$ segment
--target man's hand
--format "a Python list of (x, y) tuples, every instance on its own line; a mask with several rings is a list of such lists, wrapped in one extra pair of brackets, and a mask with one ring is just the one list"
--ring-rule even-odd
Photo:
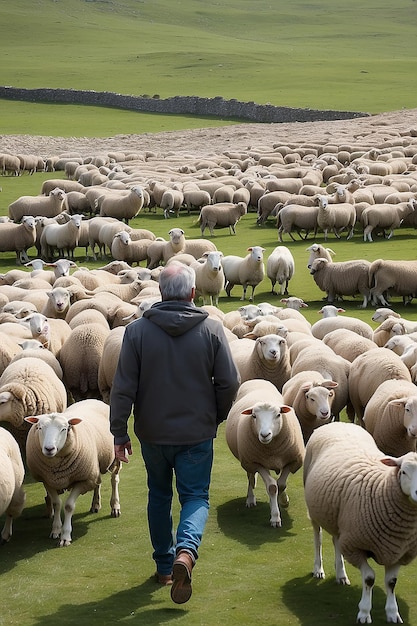
[(115, 458), (123, 462), (127, 463), (129, 462), (128, 458), (128, 456), (132, 455), (132, 449), (131, 442), (130, 440), (126, 442), (127, 443), (114, 445)]

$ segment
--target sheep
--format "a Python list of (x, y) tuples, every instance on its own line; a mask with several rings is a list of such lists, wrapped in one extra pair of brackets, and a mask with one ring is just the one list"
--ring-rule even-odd
[(252, 320), (248, 320), (245, 322), (246, 326), (250, 329), (247, 333), (243, 334), (243, 338), (256, 339), (262, 337), (268, 334), (276, 334), (286, 338), (288, 334), (288, 328), (278, 319), (274, 316), (268, 315), (266, 316), (259, 316)]
[(310, 269), (313, 261), (317, 258), (326, 258), (330, 264), (332, 261), (332, 256), (336, 254), (332, 249), (328, 248), (323, 248), (325, 247), (320, 244), (315, 243), (310, 246), (306, 250), (310, 252), (309, 258), (307, 264), (307, 268)]
[(333, 380), (339, 384), (335, 391), (335, 396), (332, 407), (335, 419), (339, 420), (341, 411), (345, 408), (349, 418), (352, 416), (352, 409), (350, 404), (349, 387), (351, 371), (351, 363), (342, 357), (336, 354), (327, 346), (310, 341), (299, 351), (292, 363), (290, 378), (303, 371), (317, 371), (327, 380)]
[(148, 269), (153, 269), (158, 266), (160, 262), (166, 263), (171, 257), (180, 252), (184, 252), (185, 245), (185, 241), (184, 231), (179, 228), (174, 228), (169, 231), (170, 239), (169, 241), (153, 241), (152, 243), (148, 248), (148, 260), (147, 265)]
[(414, 338), (407, 335), (394, 335), (388, 339), (388, 340), (382, 347), (386, 348), (391, 350), (397, 354), (401, 357), (404, 352), (409, 345), (413, 346), (416, 342)]
[[(226, 440), (231, 452), (239, 461), (248, 476), (248, 486), (246, 504), (248, 508), (256, 506), (254, 491), (257, 473), (263, 478), (270, 503), (270, 526), (280, 528), (282, 524), (278, 502), (283, 507), (288, 507), (287, 480), (290, 473), (294, 473), (302, 466), (304, 455), (304, 447), (300, 425), (291, 407), (284, 404), (282, 396), (272, 384), (265, 380), (252, 380), (241, 384), (234, 404), (230, 410), (226, 422)], [(275, 471), (279, 477), (277, 481), (270, 476), (270, 471)]]
[(129, 193), (125, 194), (119, 193), (121, 194), (114, 193), (110, 196), (105, 195), (96, 199), (95, 204), (95, 209), (99, 208), (99, 215), (102, 217), (114, 217), (124, 221), (127, 225), (130, 219), (133, 219), (142, 210), (144, 199), (143, 188), (137, 185), (130, 188)]
[(36, 236), (36, 227), (34, 217), (27, 215), (23, 215), (20, 224), (9, 222), (0, 224), (0, 252), (8, 252), (12, 251), (16, 253), (16, 264), (23, 264), (29, 261), (27, 250), (35, 244)]
[(417, 442), (417, 389), (415, 384), (407, 381), (388, 380), (380, 384), (365, 407), (363, 422), (365, 429), (372, 435), (378, 448), (387, 455), (398, 457), (409, 452), (416, 452)]
[(178, 218), (180, 210), (183, 205), (184, 201), (184, 195), (180, 188), (173, 187), (164, 191), (160, 202), (160, 206), (163, 210), (165, 220), (170, 218), (170, 213), (174, 213), (176, 218)]
[(85, 187), (76, 181), (65, 179), (47, 179), (42, 183), (41, 190), (41, 194), (46, 196), (50, 195), (52, 191), (58, 188), (62, 189), (65, 193), (69, 193), (73, 191), (80, 193), (82, 193)]
[(239, 202), (235, 204), (231, 202), (223, 202), (221, 203), (206, 205), (201, 208), (198, 221), (201, 229), (201, 235), (204, 236), (204, 232), (207, 226), (212, 237), (214, 233), (214, 228), (229, 228), (230, 234), (236, 234), (235, 228), (237, 223), (247, 212), (247, 205), (243, 202)]
[(405, 327), (402, 323), (402, 319), (395, 317), (388, 317), (374, 330), (373, 337), (374, 342), (380, 347), (384, 346), (387, 341), (393, 336), (400, 335), (409, 334), (411, 333), (406, 333)]
[(11, 336), (6, 333), (2, 332), (1, 325), (0, 323), (0, 376), (4, 371), (14, 357), (21, 352), (22, 348), (21, 345), (21, 341), (23, 341)]
[(379, 303), (383, 306), (390, 307), (385, 297), (387, 293), (398, 296), (409, 297), (413, 297), (417, 292), (417, 261), (401, 260), (389, 260), (377, 259), (371, 263), (369, 270), (369, 282), (371, 290), (371, 295), (373, 303)]
[(51, 366), (36, 357), (28, 357), (8, 364), (0, 378), (0, 420), (10, 424), (10, 430), (15, 437), (23, 452), (26, 439), (28, 428), (24, 421), (24, 416), (39, 414), (43, 411), (63, 411), (67, 405), (67, 392), (62, 381), (55, 373)]
[(68, 212), (71, 214), (77, 214), (92, 215), (92, 211), (90, 203), (87, 197), (84, 192), (78, 191), (68, 191), (67, 194), (67, 198)]
[[(101, 475), (111, 471), (111, 495), (110, 504), (112, 517), (120, 517), (120, 503), (118, 490), (120, 466), (120, 461), (115, 460), (113, 440), (109, 427), (109, 406), (99, 400), (87, 400), (73, 404), (62, 412), (52, 412), (35, 416), (29, 416), (25, 419), (31, 426), (28, 435), (26, 450), (27, 463), (34, 480), (43, 483), (53, 505), (53, 517), (51, 538), (59, 540), (58, 547), (69, 546), (72, 540), (72, 518), (78, 496), (93, 490), (93, 497), (90, 511), (96, 513), (101, 507)], [(59, 494), (68, 489), (70, 494), (65, 503), (63, 525), (61, 518), (61, 502)]]
[(62, 380), (63, 376), (62, 369), (56, 356), (48, 349), (43, 347), (42, 343), (36, 340), (27, 340), (20, 343), (22, 350), (15, 355), (9, 363), (13, 363), (18, 360), (25, 358), (38, 358), (46, 362), (53, 370), (58, 378)]
[(33, 216), (55, 217), (67, 208), (66, 197), (66, 193), (60, 188), (53, 189), (49, 196), (22, 196), (10, 204), (8, 208), (8, 216), (15, 222), (19, 222), (24, 215)]
[(399, 228), (402, 222), (405, 218), (416, 210), (417, 206), (417, 201), (414, 199), (406, 203), (396, 204), (378, 204), (372, 205), (365, 209), (362, 214), (361, 219), (363, 227), (363, 237), (364, 241), (373, 242), (372, 233), (376, 228), (384, 231), (388, 228), (390, 232), (387, 237), (388, 240), (393, 236), (395, 228)]
[(248, 247), (249, 254), (244, 257), (229, 255), (223, 257), (223, 267), (226, 283), (225, 290), (229, 298), (231, 291), (236, 284), (242, 285), (243, 289), (241, 300), (245, 300), (248, 285), (252, 287), (252, 292), (249, 301), (253, 301), (254, 297), (254, 292), (257, 285), (262, 282), (265, 274), (265, 269), (263, 261), (263, 255), (265, 248), (258, 246)]
[(98, 371), (105, 340), (110, 331), (100, 323), (89, 323), (74, 328), (62, 347), (58, 356), (63, 372), (63, 380), (68, 392), (76, 402), (89, 398), (100, 399), (101, 395), (98, 386)]
[(64, 224), (47, 224), (43, 229), (40, 239), (41, 255), (44, 259), (53, 260), (55, 250), (57, 250), (60, 258), (64, 258), (66, 251), (68, 258), (74, 259), (74, 250), (78, 245), (80, 234), (81, 224), (83, 216), (79, 214), (75, 214), (70, 217), (69, 221)]
[(29, 322), (29, 327), (33, 338), (41, 342), (44, 348), (48, 349), (53, 355), (57, 356), (62, 346), (71, 334), (71, 328), (67, 322), (62, 319), (49, 318), (41, 313), (35, 312), (30, 314), (21, 321), (24, 322)]
[(306, 443), (315, 429), (323, 425), (327, 424), (333, 420), (332, 407), (335, 397), (334, 389), (339, 385), (336, 381), (325, 379), (319, 372), (306, 370), (298, 373), (291, 377), (284, 385), (282, 389), (282, 394), (284, 403), (292, 407), (300, 423), (303, 436), (304, 443)]
[(205, 252), (217, 251), (216, 245), (211, 241), (204, 239), (185, 239), (185, 243), (184, 248), (181, 253), (194, 256), (194, 258), (198, 260), (203, 256)]
[(386, 307), (380, 307), (375, 310), (375, 311), (372, 316), (372, 321), (380, 323), (382, 322), (389, 317), (400, 317), (400, 315), (391, 309)]
[(417, 456), (414, 452), (398, 458), (387, 458), (377, 447), (371, 435), (355, 424), (335, 423), (319, 429), (312, 435), (306, 447), (303, 478), (306, 503), (314, 534), (315, 554), (313, 576), (320, 579), (325, 577), (322, 559), (322, 528), (332, 535), (335, 553), (336, 582), (343, 585), (351, 584), (344, 567), (344, 558), (361, 571), (363, 585), (357, 621), (361, 623), (370, 623), (372, 602), (371, 596), (376, 574), (367, 562), (370, 556), (385, 569), (385, 585), (387, 596), (385, 607), (387, 622), (402, 623), (394, 592), (400, 565), (409, 564), (417, 553), (416, 497), (417, 485)]
[[(323, 339), (328, 334), (338, 329), (347, 329), (368, 340), (373, 341), (374, 332), (371, 326), (366, 322), (358, 318), (342, 315), (344, 316), (326, 317), (313, 323), (311, 327), (311, 333), (318, 339)], [(359, 339), (359, 336), (354, 340)]]
[(311, 266), (310, 271), (317, 286), (327, 294), (327, 300), (329, 304), (333, 303), (337, 295), (344, 296), (353, 296), (359, 293), (363, 296), (363, 300), (361, 308), (366, 308), (370, 297), (369, 277), (368, 274), (371, 263), (366, 260), (355, 260), (333, 263), (329, 263), (327, 259), (319, 258), (314, 260)]
[(206, 260), (202, 263), (196, 261), (190, 265), (195, 272), (196, 299), (201, 298), (205, 305), (207, 298), (209, 300), (209, 304), (218, 306), (219, 299), (219, 295), (223, 288), (225, 283), (225, 278), (222, 266), (222, 252), (216, 251), (204, 253), (203, 258)]
[(110, 393), (116, 369), (125, 330), (125, 326), (119, 326), (112, 329), (104, 341), (103, 350), (98, 369), (98, 386), (101, 396), (102, 401), (110, 405)]
[(249, 339), (242, 339), (232, 342), (231, 347), (232, 356), (241, 377), (241, 382), (252, 379), (261, 379), (268, 380), (274, 384), (280, 392), (283, 386), (291, 376), (291, 367), (289, 357), (289, 352), (286, 340), (281, 336), (274, 334), (269, 334), (258, 338), (254, 341)]
[(187, 188), (185, 187), (183, 191), (184, 200), (184, 204), (188, 211), (189, 215), (192, 209), (198, 209), (200, 210), (203, 206), (211, 204), (212, 200), (210, 195), (208, 191), (197, 188)]
[(324, 231), (325, 241), (327, 241), (328, 231), (332, 230), (337, 238), (340, 238), (340, 232), (345, 229), (348, 229), (347, 240), (352, 239), (354, 232), (354, 228), (356, 220), (356, 214), (354, 204), (347, 202), (333, 204), (329, 204), (329, 199), (323, 195), (318, 195), (318, 208), (317, 221), (318, 227)]
[(358, 334), (358, 332), (345, 327), (341, 327), (326, 333), (322, 338), (323, 343), (332, 349), (337, 354), (352, 363), (358, 355), (376, 346), (372, 339)]
[(23, 510), (25, 504), (26, 496), (23, 486), (24, 476), (25, 472), (21, 453), (18, 444), (12, 435), (4, 428), (0, 428), (0, 473), (1, 477), (0, 490), (0, 515), (5, 514), (5, 522), (0, 535), (1, 539), (0, 544), (4, 544), (11, 539), (13, 532), (13, 521), (20, 516)]
[(111, 254), (113, 259), (125, 261), (132, 265), (136, 263), (138, 266), (141, 261), (147, 260), (148, 256), (148, 249), (154, 240), (150, 239), (139, 239), (135, 241), (132, 241), (130, 233), (125, 231), (119, 231), (114, 236), (111, 245)]
[(403, 380), (411, 382), (411, 376), (410, 372), (399, 356), (390, 350), (382, 347), (376, 347), (367, 351), (360, 355), (352, 362), (351, 367), (349, 381), (349, 397), (358, 423), (362, 423), (365, 408), (371, 397), (381, 383), (387, 380)]
[(41, 313), (49, 318), (61, 319), (65, 319), (65, 318), (72, 303), (87, 296), (82, 289), (78, 290), (73, 287), (68, 288), (60, 287), (53, 287), (52, 290), (46, 292), (46, 302), (41, 311)]
[(288, 295), (288, 284), (294, 274), (295, 268), (295, 263), (293, 255), (286, 246), (276, 246), (267, 259), (266, 271), (267, 275), (271, 282), (271, 293), (276, 296), (275, 285), (278, 281), (281, 295)]
[[(306, 239), (311, 231), (316, 235), (317, 233), (317, 226), (318, 206), (307, 206), (292, 204), (283, 206), (278, 212), (277, 217), (278, 236), (281, 243), (283, 241), (282, 236), (283, 232), (289, 234), (292, 240), (296, 241), (292, 234), (292, 230), (296, 229), (299, 235), (300, 239)], [(305, 236), (302, 238), (301, 231), (305, 231)]]

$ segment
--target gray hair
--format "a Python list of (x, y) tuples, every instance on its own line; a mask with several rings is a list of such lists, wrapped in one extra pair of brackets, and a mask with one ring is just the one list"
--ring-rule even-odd
[(162, 300), (181, 300), (190, 301), (192, 296), (192, 291), (195, 286), (195, 271), (191, 267), (179, 262), (171, 262), (161, 271), (159, 279), (159, 286), (162, 298)]

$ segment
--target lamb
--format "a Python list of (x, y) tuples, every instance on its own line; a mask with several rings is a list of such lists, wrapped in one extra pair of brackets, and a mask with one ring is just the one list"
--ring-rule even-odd
[(371, 263), (369, 270), (369, 282), (371, 290), (371, 296), (374, 303), (379, 303), (383, 306), (389, 307), (386, 297), (387, 293), (408, 298), (413, 297), (417, 292), (417, 261), (401, 260), (389, 260), (377, 259)]
[(25, 473), (22, 456), (17, 443), (13, 436), (4, 428), (0, 428), (0, 473), (1, 477), (0, 490), (0, 515), (6, 514), (4, 525), (0, 535), (1, 539), (0, 544), (4, 544), (11, 539), (13, 531), (13, 521), (20, 516), (24, 508), (26, 496), (23, 486), (24, 475)]
[(133, 219), (142, 209), (144, 201), (144, 196), (142, 187), (136, 185), (131, 187), (129, 193), (123, 193), (117, 194), (116, 192), (110, 196), (105, 195), (95, 200), (95, 207), (99, 209), (99, 216), (113, 217), (124, 221), (127, 225), (130, 219)]
[(110, 394), (113, 381), (118, 362), (121, 347), (125, 330), (125, 326), (119, 326), (112, 329), (104, 341), (103, 350), (98, 369), (98, 386), (103, 402), (110, 405)]
[(356, 358), (358, 356), (367, 350), (375, 348), (375, 344), (372, 339), (359, 334), (355, 331), (347, 328), (341, 327), (325, 334), (322, 339), (323, 343), (332, 349), (337, 354), (352, 363)]
[(362, 224), (364, 229), (363, 234), (364, 241), (373, 242), (372, 233), (376, 228), (384, 231), (388, 228), (390, 232), (387, 237), (388, 240), (393, 236), (395, 228), (399, 228), (402, 222), (405, 218), (416, 210), (417, 206), (417, 201), (413, 199), (406, 203), (396, 204), (387, 204), (389, 203), (371, 205), (363, 211), (361, 218)]
[[(322, 528), (332, 535), (335, 553), (336, 582), (343, 585), (351, 584), (344, 567), (344, 558), (361, 571), (363, 586), (357, 621), (361, 623), (370, 623), (372, 602), (371, 596), (376, 574), (367, 562), (370, 556), (379, 564), (385, 566), (385, 585), (387, 596), (385, 607), (387, 622), (402, 623), (394, 592), (400, 566), (410, 563), (417, 554), (416, 494), (417, 490), (417, 456), (414, 452), (398, 458), (387, 458), (377, 447), (371, 435), (355, 424), (335, 423), (319, 429), (314, 433), (307, 444), (304, 465), (304, 487), (306, 503), (314, 534), (315, 552), (313, 576), (320, 579), (325, 577), (322, 560)], [(358, 479), (352, 480), (352, 468), (354, 468)]]
[(39, 414), (43, 411), (63, 411), (67, 405), (67, 393), (64, 385), (49, 364), (35, 357), (30, 357), (8, 364), (0, 378), (0, 421), (8, 422), (12, 433), (15, 437), (23, 452), (26, 439), (28, 428), (24, 421), (25, 416)]
[(354, 228), (356, 220), (356, 214), (354, 205), (348, 202), (344, 202), (333, 204), (329, 204), (329, 199), (323, 195), (318, 195), (318, 210), (317, 221), (318, 227), (324, 231), (325, 241), (327, 241), (328, 231), (332, 230), (337, 238), (340, 238), (340, 232), (345, 229), (348, 229), (347, 240), (352, 239), (354, 232)]
[(63, 224), (48, 224), (44, 227), (40, 238), (41, 254), (45, 260), (53, 260), (55, 250), (57, 250), (60, 258), (64, 258), (66, 252), (69, 259), (74, 260), (74, 250), (78, 245), (80, 234), (81, 225), (83, 217), (81, 214), (75, 214), (70, 217), (69, 221)]
[(236, 234), (235, 228), (237, 223), (247, 212), (247, 205), (243, 202), (239, 202), (235, 204), (231, 202), (223, 202), (221, 203), (206, 205), (201, 208), (198, 222), (200, 225), (201, 231), (201, 235), (204, 236), (204, 232), (207, 226), (210, 231), (210, 235), (213, 236), (214, 232), (214, 228), (229, 228), (230, 234)]
[[(292, 230), (296, 229), (299, 235), (300, 239), (306, 239), (311, 231), (316, 235), (317, 233), (317, 228), (318, 206), (307, 206), (292, 204), (282, 206), (277, 215), (277, 224), (279, 241), (282, 242), (282, 234), (285, 233), (289, 234), (292, 240), (296, 241), (292, 234)], [(301, 237), (301, 231), (305, 231), (305, 236)]]
[(334, 390), (339, 384), (333, 380), (325, 379), (319, 372), (306, 370), (298, 373), (291, 377), (284, 385), (282, 391), (284, 403), (292, 407), (300, 423), (304, 442), (306, 444), (315, 429), (333, 420), (332, 407), (335, 396)]
[(63, 371), (63, 380), (68, 392), (76, 402), (89, 398), (100, 399), (101, 395), (98, 385), (98, 372), (105, 340), (110, 331), (100, 323), (90, 323), (75, 327), (61, 349), (58, 358)]
[(407, 381), (388, 380), (380, 384), (365, 407), (363, 422), (366, 430), (372, 435), (378, 448), (387, 455), (398, 457), (409, 452), (416, 452), (417, 444), (417, 389), (415, 384)]
[(329, 263), (327, 259), (319, 258), (313, 261), (310, 270), (314, 280), (319, 288), (327, 294), (327, 300), (329, 304), (333, 303), (337, 295), (346, 296), (353, 296), (359, 293), (363, 296), (363, 302), (360, 308), (366, 308), (370, 297), (369, 275), (368, 275), (371, 264), (368, 260), (355, 260), (333, 263)]
[(362, 423), (365, 408), (370, 399), (380, 384), (387, 380), (394, 380), (411, 382), (411, 376), (410, 372), (399, 356), (392, 351), (382, 347), (375, 347), (358, 356), (352, 363), (349, 380), (349, 395), (358, 423)]
[(165, 263), (173, 256), (178, 253), (185, 251), (185, 240), (184, 231), (179, 228), (174, 228), (169, 231), (170, 239), (169, 241), (164, 241), (155, 240), (148, 248), (148, 260), (147, 265), (148, 269), (153, 269), (158, 266), (161, 261)]
[(24, 215), (21, 219), (21, 224), (10, 222), (0, 223), (0, 252), (16, 252), (16, 264), (23, 264), (29, 261), (27, 253), (28, 249), (34, 245), (36, 240), (36, 228), (34, 216)]
[[(59, 540), (59, 547), (70, 546), (72, 539), (72, 518), (78, 496), (90, 491), (94, 491), (90, 512), (98, 512), (101, 507), (101, 475), (110, 472), (112, 489), (110, 503), (112, 517), (120, 517), (120, 503), (118, 490), (120, 466), (120, 461), (115, 460), (113, 441), (109, 427), (109, 406), (99, 400), (86, 400), (74, 404), (62, 412), (53, 412), (36, 416), (27, 416), (26, 421), (33, 426), (29, 431), (26, 449), (27, 463), (34, 480), (43, 483), (53, 504), (53, 518), (51, 538)], [(63, 525), (61, 518), (61, 502), (59, 494), (68, 489), (70, 494), (65, 503)]]
[(306, 250), (310, 252), (310, 255), (307, 264), (308, 269), (310, 269), (313, 262), (316, 258), (323, 258), (327, 259), (330, 264), (332, 261), (332, 256), (336, 254), (332, 249), (326, 248), (320, 244), (315, 243), (310, 246)]
[(258, 338), (254, 341), (250, 339), (242, 339), (232, 342), (230, 347), (234, 361), (239, 371), (242, 382), (252, 379), (263, 379), (272, 382), (277, 388), (281, 392), (283, 386), (291, 376), (291, 367), (289, 357), (289, 352), (286, 340), (281, 336), (274, 334), (270, 334)]
[[(240, 462), (248, 477), (248, 486), (246, 506), (250, 508), (256, 506), (254, 491), (257, 473), (263, 478), (270, 503), (270, 526), (280, 528), (282, 524), (278, 502), (285, 509), (289, 503), (287, 491), (287, 480), (290, 473), (294, 473), (302, 466), (304, 455), (304, 447), (300, 425), (293, 410), (283, 402), (282, 396), (273, 384), (264, 380), (253, 380), (242, 383), (239, 389), (236, 400), (229, 413), (226, 422), (226, 441), (232, 453)], [(270, 471), (275, 471), (279, 477), (277, 481), (270, 476)]]
[(132, 266), (135, 262), (138, 266), (141, 261), (147, 260), (149, 246), (155, 241), (151, 239), (139, 239), (133, 242), (129, 232), (125, 231), (119, 231), (114, 236), (111, 245), (111, 254), (113, 259), (127, 262)]
[(203, 301), (203, 305), (206, 304), (206, 299), (209, 299), (209, 304), (218, 306), (219, 296), (225, 284), (225, 278), (222, 266), (222, 252), (216, 251), (208, 252), (203, 255), (205, 261), (203, 264), (196, 261), (191, 265), (195, 272), (196, 299), (200, 297)]
[(178, 218), (180, 210), (183, 205), (184, 201), (184, 195), (180, 188), (173, 187), (165, 190), (160, 201), (160, 205), (163, 210), (164, 216), (165, 219), (169, 219), (171, 211)]
[(10, 204), (8, 208), (8, 216), (15, 222), (20, 222), (23, 216), (34, 216), (55, 217), (63, 211), (68, 209), (66, 201), (66, 194), (62, 189), (56, 188), (50, 192), (50, 196), (22, 196)]
[(271, 293), (276, 296), (275, 285), (278, 281), (281, 295), (288, 295), (288, 286), (289, 282), (294, 275), (295, 265), (294, 257), (290, 251), (286, 246), (276, 246), (267, 259), (266, 273), (271, 282)]
[(258, 245), (248, 248), (249, 254), (245, 257), (241, 257), (233, 255), (228, 255), (223, 257), (223, 267), (226, 283), (225, 290), (229, 298), (231, 291), (236, 284), (242, 285), (243, 289), (243, 294), (240, 300), (245, 300), (248, 286), (252, 286), (252, 293), (248, 300), (253, 302), (255, 287), (262, 282), (265, 274), (265, 269), (263, 261), (263, 254), (266, 249)]

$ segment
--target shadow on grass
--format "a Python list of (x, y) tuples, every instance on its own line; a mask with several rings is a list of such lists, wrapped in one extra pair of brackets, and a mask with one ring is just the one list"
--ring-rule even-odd
[[(176, 620), (188, 613), (186, 609), (173, 606), (169, 608), (157, 606), (166, 600), (159, 594), (170, 594), (169, 588), (157, 586), (152, 576), (140, 585), (120, 591), (101, 600), (77, 604), (62, 604), (60, 608), (52, 614), (40, 616), (33, 622), (33, 626), (79, 625), (100, 626), (122, 622), (139, 622), (148, 626), (155, 626), (166, 623), (172, 620)], [(119, 581), (122, 586), (123, 581)]]
[[(356, 618), (362, 591), (360, 585), (344, 586), (338, 585), (334, 577), (324, 580), (314, 579), (311, 574), (298, 578), (294, 578), (285, 582), (282, 588), (282, 599), (287, 608), (298, 619), (297, 623), (303, 626), (324, 626), (336, 624), (340, 626), (350, 626), (356, 623)], [(381, 624), (386, 622), (385, 608), (386, 594), (381, 588), (376, 586), (373, 591), (373, 596), (371, 616), (374, 623)], [(409, 607), (401, 599), (397, 598), (400, 613), (405, 625), (409, 623)]]
[[(255, 508), (246, 508), (244, 497), (225, 502), (217, 507), (217, 520), (219, 528), (226, 536), (235, 540), (253, 550), (259, 549), (262, 545), (270, 543), (279, 543), (289, 536), (293, 536), (291, 529), (293, 524), (287, 510), (280, 507), (282, 521), (282, 525), (279, 529), (271, 527), (269, 522), (270, 516), (270, 511), (269, 502), (258, 502)], [(236, 525), (236, 519), (240, 521)]]

